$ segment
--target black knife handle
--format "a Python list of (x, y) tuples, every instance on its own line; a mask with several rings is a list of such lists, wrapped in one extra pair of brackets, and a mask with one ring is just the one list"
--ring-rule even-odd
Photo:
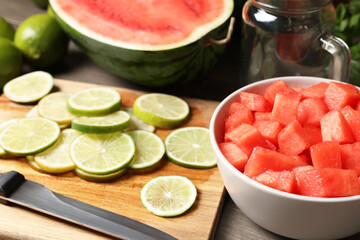
[[(5, 198), (10, 196), (25, 180), (24, 176), (21, 174), (15, 171), (11, 171), (0, 175), (0, 196)], [(0, 198), (0, 203), (4, 204), (8, 204), (8, 202), (4, 199)]]

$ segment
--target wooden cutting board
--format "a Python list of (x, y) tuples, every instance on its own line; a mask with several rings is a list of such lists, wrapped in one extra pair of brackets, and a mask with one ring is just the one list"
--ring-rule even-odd
[[(219, 213), (222, 206), (224, 191), (224, 186), (217, 167), (209, 169), (192, 169), (181, 167), (170, 162), (164, 157), (156, 168), (145, 171), (128, 171), (125, 175), (113, 182), (107, 183), (96, 183), (84, 181), (71, 172), (66, 174), (54, 175), (40, 173), (32, 169), (24, 158), (13, 159), (9, 158), (0, 159), (0, 172), (15, 170), (23, 174), (26, 178), (43, 184), (51, 190), (67, 196), (134, 219), (159, 229), (179, 239), (211, 239), (215, 229)], [(0, 205), (0, 239), (104, 239), (108, 239), (106, 236), (64, 221), (16, 206)], [(142, 186), (152, 178), (163, 175), (175, 175), (181, 175), (189, 178), (197, 186), (198, 196), (195, 204), (187, 213), (181, 216), (172, 218), (164, 218), (153, 215), (142, 206), (139, 196)], [(191, 117), (183, 126), (195, 126), (208, 127), (213, 112), (219, 102), (188, 98), (183, 99), (188, 102), (191, 109)], [(34, 105), (24, 105), (13, 103), (1, 95), (0, 100), (0, 122), (19, 117), (24, 117)], [(68, 92), (75, 92), (82, 89), (97, 86), (92, 84), (62, 80), (55, 80), (55, 86), (56, 90)], [(120, 88), (113, 88), (119, 91), (122, 97), (122, 105), (131, 106), (136, 98), (144, 92)], [(171, 130), (156, 129), (156, 133), (164, 140)]]

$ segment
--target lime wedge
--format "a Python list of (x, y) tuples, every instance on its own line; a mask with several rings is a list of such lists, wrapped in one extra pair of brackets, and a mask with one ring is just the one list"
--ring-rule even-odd
[(120, 131), (128, 127), (130, 122), (130, 115), (126, 112), (121, 110), (107, 115), (94, 117), (88, 117), (84, 116), (80, 117), (74, 119), (71, 124), (72, 128), (84, 133), (111, 133), (115, 132)]
[(101, 174), (94, 174), (82, 171), (81, 169), (77, 168), (75, 170), (75, 174), (82, 179), (87, 181), (94, 182), (108, 182), (113, 181), (123, 175), (127, 172), (127, 168), (119, 169), (121, 170), (112, 173), (100, 175)]
[(133, 111), (136, 116), (145, 122), (154, 126), (164, 128), (173, 128), (179, 125), (186, 119), (189, 114), (189, 107), (187, 103), (183, 100), (175, 96), (170, 95), (166, 94), (156, 93), (149, 93), (141, 96), (136, 99), (133, 106)]
[(49, 173), (62, 173), (70, 171), (76, 168), (70, 157), (69, 149), (71, 144), (74, 140), (76, 138), (82, 134), (76, 130), (70, 129), (66, 129), (61, 132), (59, 137), (56, 143), (49, 148), (42, 152), (35, 155), (34, 160), (38, 165), (41, 169)]
[(86, 172), (96, 174), (106, 174), (115, 172), (127, 166), (131, 161), (135, 153), (135, 147), (134, 142), (130, 136), (121, 132), (117, 132), (112, 134), (84, 134), (75, 139), (70, 148), (70, 156), (75, 165), (80, 169)]
[(157, 163), (161, 160), (165, 153), (165, 147), (163, 141), (154, 133), (143, 130), (135, 130), (126, 132), (134, 139), (135, 145), (135, 149), (136, 147), (135, 155), (133, 160), (127, 168), (134, 169), (142, 169), (150, 167)]
[(217, 164), (216, 162), (216, 158), (211, 146), (210, 139), (209, 131), (207, 128), (197, 127), (185, 127), (173, 131), (166, 137), (165, 142), (166, 153), (169, 160), (179, 165), (191, 168), (208, 168), (213, 167)]
[(39, 101), (38, 106), (38, 114), (42, 117), (47, 118), (56, 122), (60, 125), (66, 125), (71, 124), (71, 122), (76, 116), (71, 113), (67, 110), (67, 101), (71, 96), (73, 94), (62, 92), (55, 92), (46, 96)]
[(3, 91), (6, 97), (15, 102), (22, 103), (29, 103), (37, 101), (49, 93), (53, 87), (53, 77), (49, 73), (41, 71), (36, 71), (18, 77), (10, 81), (4, 86)]
[(25, 118), (19, 119), (4, 129), (4, 130), (0, 135), (0, 146), (6, 151), (14, 154), (21, 155), (29, 155), (37, 153), (43, 151), (48, 148), (55, 143), (58, 138), (60, 133), (60, 129), (57, 123), (51, 120), (43, 118), (38, 118), (35, 117), (31, 118)]
[(194, 203), (196, 199), (197, 195), (197, 190), (194, 184), (187, 178), (182, 176), (173, 175), (171, 176), (163, 176), (157, 177), (151, 180), (145, 184), (141, 190), (140, 197), (142, 203), (147, 210), (156, 215), (164, 217), (171, 217), (180, 215), (187, 211)]
[(72, 113), (76, 115), (94, 116), (105, 115), (119, 110), (121, 105), (121, 98), (120, 94), (116, 91), (110, 88), (104, 87), (93, 87), (95, 88), (90, 88), (82, 90), (76, 93), (68, 99), (67, 106), (68, 110)]
[(122, 110), (126, 112), (130, 115), (130, 122), (129, 127), (125, 130), (145, 130), (150, 132), (154, 132), (156, 127), (145, 122), (140, 119), (133, 113), (133, 109), (130, 107), (122, 107)]

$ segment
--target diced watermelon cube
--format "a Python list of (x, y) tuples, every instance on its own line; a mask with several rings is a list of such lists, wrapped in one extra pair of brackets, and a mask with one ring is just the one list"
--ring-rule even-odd
[(293, 193), (296, 191), (297, 187), (297, 183), (295, 177), (295, 173), (286, 170), (280, 171), (267, 170), (267, 171), (257, 176), (253, 177), (254, 180), (265, 185), (275, 189), (286, 192)]
[(322, 142), (322, 136), (320, 127), (311, 126), (307, 125), (303, 126), (303, 129), (306, 140), (307, 138), (308, 146), (310, 146), (316, 144), (320, 142)]
[(336, 141), (340, 143), (340, 144), (351, 143), (353, 142), (353, 138), (350, 127), (342, 114), (339, 110), (332, 110), (323, 116), (320, 122), (321, 128), (322, 140), (325, 141)]
[(255, 121), (262, 120), (266, 120), (264, 121), (271, 120), (271, 112), (254, 112), (254, 119)]
[(278, 137), (279, 152), (289, 155), (297, 155), (304, 151), (305, 149), (309, 147), (308, 142), (301, 125), (298, 121), (294, 121), (286, 126), (279, 132)]
[(298, 121), (303, 125), (308, 124), (306, 125), (311, 125), (320, 126), (320, 121), (323, 116), (328, 112), (327, 106), (325, 104), (322, 99), (311, 98), (302, 100), (299, 104), (298, 113)]
[(266, 112), (271, 110), (272, 106), (268, 100), (264, 97), (258, 94), (254, 93), (244, 92), (240, 92), (239, 95), (241, 103), (248, 107), (250, 110), (255, 111), (262, 112)]
[(301, 93), (302, 97), (305, 98), (316, 98), (321, 99), (324, 97), (326, 89), (328, 88), (329, 84), (330, 83), (322, 82), (321, 82), (303, 90)]
[(305, 88), (299, 87), (292, 87), (292, 89), (296, 91), (298, 93), (300, 93), (305, 90)]
[(341, 154), (340, 147), (338, 143), (339, 142), (322, 142), (317, 144), (310, 147), (310, 151), (312, 163), (314, 167), (318, 169), (323, 168), (342, 168)]
[(355, 110), (350, 106), (346, 106), (340, 110), (347, 122), (350, 127), (352, 134), (354, 138), (354, 141), (360, 141), (360, 111), (356, 110)]
[(353, 107), (356, 105), (359, 100), (360, 96), (359, 90), (354, 86), (350, 84), (348, 84), (337, 82), (331, 82), (325, 92), (324, 99), (324, 101), (327, 106), (330, 110), (337, 109), (339, 110), (347, 105), (349, 105)]
[(273, 106), (271, 120), (277, 121), (285, 125), (286, 125), (292, 122), (297, 119), (299, 103), (302, 95), (298, 94), (278, 93), (275, 98), (274, 104)]
[(249, 109), (243, 104), (235, 102), (230, 107), (230, 112), (231, 114), (226, 117), (225, 120), (225, 132), (231, 131), (232, 130), (239, 126), (243, 123), (252, 124), (254, 121), (253, 112)]
[(273, 104), (275, 100), (276, 94), (281, 93), (287, 93), (294, 94), (298, 94), (295, 90), (288, 86), (284, 81), (280, 80), (277, 81), (273, 83), (265, 89), (264, 97), (272, 104)]
[(239, 102), (235, 102), (231, 103), (229, 110), (228, 115), (231, 115), (237, 112), (243, 111), (242, 110), (243, 107), (244, 109), (244, 105)]
[(306, 165), (302, 160), (296, 159), (290, 156), (280, 153), (276, 151), (267, 149), (262, 147), (255, 147), (248, 161), (245, 166), (244, 174), (251, 178), (260, 174), (268, 170), (280, 171), (285, 170), (291, 170), (296, 167)]
[(219, 147), (225, 158), (237, 169), (242, 172), (244, 171), (244, 168), (246, 163), (248, 159), (248, 157), (240, 147), (239, 147), (235, 144), (231, 142), (224, 142), (219, 144)]
[(306, 155), (308, 154), (299, 154), (301, 155), (296, 155), (290, 156), (298, 160), (300, 160), (304, 162), (306, 164), (311, 164), (310, 158)]
[(267, 148), (268, 146), (266, 140), (261, 134), (257, 128), (252, 125), (247, 124), (243, 123), (232, 131), (225, 133), (225, 139), (226, 141), (230, 141), (236, 144), (245, 152), (247, 156), (250, 156), (251, 152), (252, 152), (254, 147), (259, 146)]
[(258, 120), (260, 121), (255, 121), (253, 125), (260, 131), (261, 135), (265, 137), (268, 140), (276, 146), (278, 145), (278, 134), (283, 128), (283, 127), (279, 122), (275, 121), (264, 121)]
[(359, 111), (360, 109), (360, 101), (358, 101), (355, 105), (354, 109)]
[(298, 171), (294, 171), (296, 179), (298, 184), (298, 188), (299, 194), (307, 196), (322, 197), (343, 197), (355, 195), (360, 194), (360, 186), (358, 180), (357, 175), (355, 170), (350, 170), (334, 168), (321, 168), (323, 169), (318, 169)]
[(360, 142), (356, 142), (352, 144), (346, 144), (340, 145), (341, 156), (342, 166), (345, 169), (352, 169), (356, 171), (358, 176), (360, 176)]

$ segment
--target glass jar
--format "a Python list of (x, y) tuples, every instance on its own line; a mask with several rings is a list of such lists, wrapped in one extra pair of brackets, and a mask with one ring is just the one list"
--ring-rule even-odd
[(312, 76), (328, 78), (347, 82), (349, 77), (351, 56), (349, 49), (345, 42), (331, 34), (335, 26), (336, 16), (335, 8), (331, 0), (250, 0), (245, 3), (242, 12), (243, 24), (242, 35), (243, 33), (242, 46), (242, 63), (240, 80), (244, 83), (248, 83), (274, 77), (287, 76)]

